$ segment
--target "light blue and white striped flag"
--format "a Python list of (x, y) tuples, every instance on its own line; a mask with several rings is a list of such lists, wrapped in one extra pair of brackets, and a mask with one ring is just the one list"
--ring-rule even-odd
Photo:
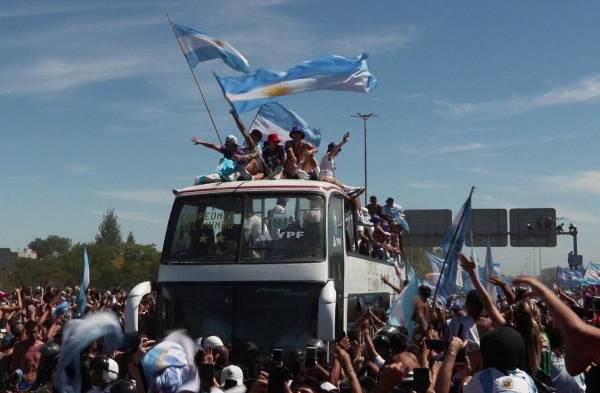
[(172, 24), (174, 30), (179, 41), (182, 46), (190, 67), (194, 68), (198, 63), (209, 60), (220, 58), (230, 67), (235, 70), (242, 72), (249, 72), (249, 63), (244, 56), (226, 41), (218, 39), (207, 34), (182, 25)]
[(73, 319), (67, 322), (63, 330), (62, 335), (61, 349), (58, 362), (53, 380), (56, 388), (62, 393), (80, 393), (82, 388), (81, 355), (82, 351), (93, 342), (102, 338), (104, 353), (110, 354), (122, 344), (124, 338), (121, 326), (118, 319), (115, 314), (111, 312), (102, 311), (95, 313), (86, 315), (83, 319)]
[(499, 275), (494, 265), (491, 247), (488, 243), (486, 250), (486, 256), (484, 268), (484, 277), (481, 278), (484, 287), (486, 291), (491, 298), (494, 303), (497, 299), (497, 291), (496, 286), (488, 281), (490, 277)]
[(79, 294), (78, 293), (77, 300), (77, 313), (80, 317), (84, 315), (85, 310), (87, 303), (87, 292), (89, 285), (89, 263), (87, 249), (84, 245), (83, 255), (82, 268), (82, 276)]
[(558, 285), (570, 288), (575, 288), (580, 287), (583, 283), (583, 279), (584, 275), (582, 270), (572, 270), (567, 268), (557, 267), (557, 273)]
[(273, 102), (261, 106), (253, 123), (250, 129), (259, 129), (265, 135), (272, 133), (278, 133), (283, 141), (289, 140), (289, 133), (293, 128), (297, 128), (303, 130), (305, 134), (305, 140), (314, 146), (319, 147), (321, 140), (321, 131), (317, 128), (309, 128), (307, 122), (294, 112), (286, 108), (277, 102)]
[(391, 325), (400, 326), (406, 326), (408, 330), (408, 337), (410, 338), (414, 329), (414, 321), (411, 319), (414, 312), (414, 299), (418, 294), (418, 289), (421, 284), (421, 282), (409, 263), (406, 263), (407, 269), (406, 267), (407, 278), (409, 279), (409, 283), (402, 291), (395, 302), (391, 307), (389, 320)]
[(590, 262), (589, 263), (584, 275), (583, 280), (584, 285), (596, 285), (600, 284), (600, 263), (596, 263)]
[(470, 228), (471, 206), (471, 200), (474, 189), (472, 186), (469, 196), (455, 217), (450, 228), (447, 231), (441, 246), (446, 253), (446, 263), (442, 273), (442, 277), (440, 280), (438, 291), (442, 296), (448, 296), (457, 292), (462, 286), (462, 280), (461, 271), (458, 266), (458, 255), (461, 251), (464, 244), (465, 238)]
[(227, 100), (231, 102), (237, 113), (242, 113), (267, 103), (276, 101), (280, 96), (315, 90), (340, 90), (366, 93), (376, 87), (376, 81), (374, 77), (369, 71), (366, 59), (368, 55), (364, 54), (355, 58), (350, 58), (334, 55), (321, 57), (314, 60), (305, 61), (285, 72), (277, 72), (266, 69), (259, 69), (251, 74), (237, 77), (223, 77), (215, 76), (221, 87)]

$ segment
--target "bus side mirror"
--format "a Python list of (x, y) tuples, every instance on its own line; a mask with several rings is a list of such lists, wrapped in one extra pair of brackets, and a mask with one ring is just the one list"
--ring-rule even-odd
[(151, 285), (150, 281), (145, 281), (134, 286), (128, 294), (126, 301), (125, 308), (125, 333), (137, 333), (138, 329), (138, 313), (139, 305), (143, 297), (151, 292)]
[(334, 286), (334, 282), (330, 279), (322, 289), (319, 297), (318, 310), (318, 317), (317, 334), (318, 338), (324, 341), (330, 341), (335, 339), (335, 327), (336, 295), (336, 291)]

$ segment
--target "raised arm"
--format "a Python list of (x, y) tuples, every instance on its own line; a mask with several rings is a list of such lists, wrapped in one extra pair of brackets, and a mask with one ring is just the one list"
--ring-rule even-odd
[(495, 305), (490, 296), (485, 289), (479, 279), (476, 269), (475, 263), (468, 257), (461, 252), (459, 255), (461, 265), (468, 273), (474, 286), (483, 302), (486, 309), (492, 321), (494, 327), (498, 327), (506, 325), (506, 321), (505, 319)]
[(567, 343), (567, 349), (565, 357), (565, 362), (567, 370), (571, 375), (576, 375), (584, 371), (590, 363), (600, 361), (600, 329), (592, 326), (588, 325), (580, 318), (549, 289), (536, 279), (528, 276), (518, 276), (513, 280), (513, 284), (518, 285), (529, 285), (532, 290), (531, 294), (542, 298), (548, 306), (552, 317), (563, 334)]
[(237, 127), (244, 137), (246, 141), (247, 145), (253, 149), (257, 146), (256, 145), (247, 131), (244, 125), (236, 112), (232, 109), (230, 113), (234, 119), (235, 122)]
[(334, 158), (338, 154), (343, 146), (344, 145), (349, 141), (350, 133), (348, 132), (346, 132), (339, 143), (334, 146), (331, 152), (331, 154)]
[(382, 282), (394, 290), (398, 294), (402, 292), (402, 284), (399, 285), (401, 286), (396, 286), (392, 283), (390, 282), (388, 278), (382, 275), (381, 278)]
[(197, 137), (192, 137), (192, 142), (194, 145), (198, 145), (198, 144), (211, 149), (219, 152), (220, 150), (220, 146), (213, 143), (204, 141)]
[(488, 281), (494, 285), (499, 287), (501, 289), (505, 296), (509, 304), (513, 304), (516, 300), (516, 296), (514, 292), (510, 286), (503, 281), (500, 277), (496, 276), (488, 277)]
[(452, 384), (452, 379), (453, 371), (458, 353), (466, 345), (459, 337), (453, 337), (449, 343), (448, 348), (445, 352), (443, 362), (436, 379), (435, 384), (435, 393), (447, 393), (450, 391)]

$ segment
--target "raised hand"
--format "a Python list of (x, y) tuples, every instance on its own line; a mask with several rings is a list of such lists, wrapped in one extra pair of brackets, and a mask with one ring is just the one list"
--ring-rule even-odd
[(489, 282), (496, 286), (501, 286), (505, 284), (499, 276), (492, 276), (488, 277), (488, 282)]
[(461, 266), (468, 272), (470, 273), (474, 272), (476, 268), (476, 264), (468, 257), (464, 254), (460, 253), (458, 254)]

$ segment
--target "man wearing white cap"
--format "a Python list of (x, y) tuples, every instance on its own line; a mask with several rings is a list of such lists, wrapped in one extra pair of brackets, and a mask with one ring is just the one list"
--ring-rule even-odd
[(239, 146), (237, 138), (233, 135), (228, 135), (225, 140), (225, 145), (218, 145), (204, 141), (197, 137), (192, 137), (192, 143), (197, 146), (198, 144), (221, 153), (223, 157), (220, 161), (216, 171), (209, 174), (195, 177), (194, 184), (201, 184), (225, 181), (233, 181), (237, 176), (237, 168), (245, 153)]

